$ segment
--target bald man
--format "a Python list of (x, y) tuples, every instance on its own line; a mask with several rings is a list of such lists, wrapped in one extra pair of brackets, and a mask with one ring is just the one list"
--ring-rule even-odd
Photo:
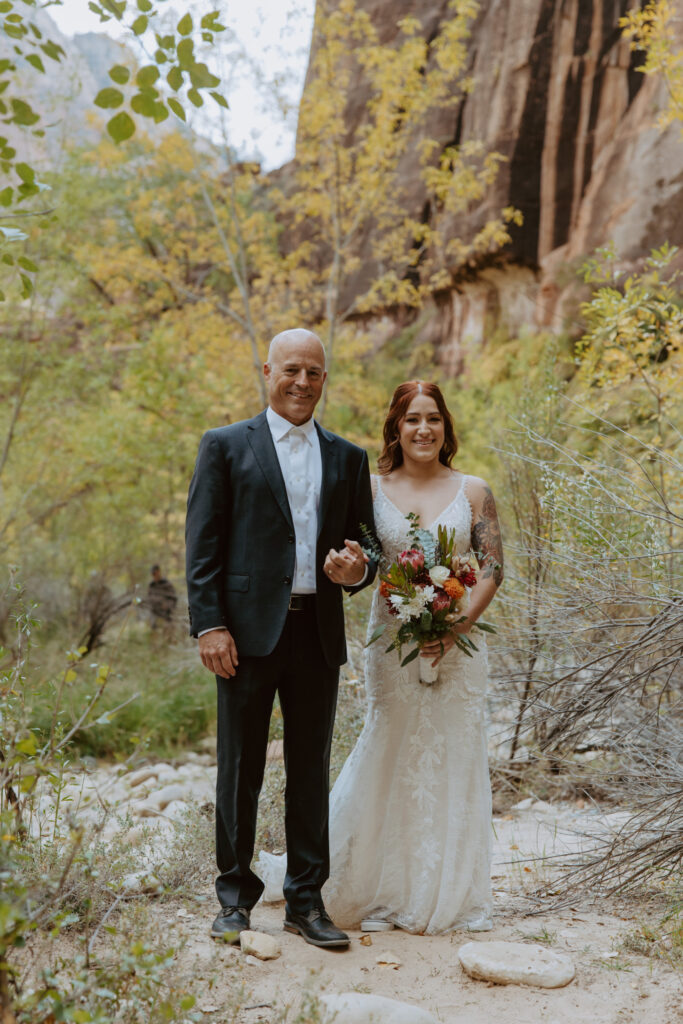
[(368, 460), (365, 451), (324, 429), (312, 419), (326, 379), (325, 352), (318, 337), (306, 329), (285, 330), (272, 340), (264, 369), (269, 407), (255, 418), (209, 431), (203, 436), (189, 493), (186, 528), (188, 593), (192, 635), (197, 636), (201, 661), (217, 678), (218, 756), (216, 804), (217, 897), (222, 907), (212, 926), (212, 935), (239, 942), (239, 933), (250, 927), (250, 912), (263, 890), (263, 883), (252, 870), (258, 798), (263, 778), (273, 697), (278, 693), (284, 721), (284, 751), (287, 779), (285, 806), (287, 856), (285, 929), (320, 947), (346, 947), (350, 940), (327, 916), (320, 891), (329, 874), (328, 814), (329, 762), (340, 666), (346, 661), (342, 588), (354, 593), (372, 582), (377, 566), (365, 557), (359, 545), (362, 524), (374, 529)]

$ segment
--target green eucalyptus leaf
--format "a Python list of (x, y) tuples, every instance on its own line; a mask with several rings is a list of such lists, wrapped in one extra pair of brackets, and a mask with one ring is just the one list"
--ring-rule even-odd
[(135, 35), (142, 35), (147, 29), (149, 20), (148, 15), (142, 14), (132, 23), (131, 28)]
[(8, 186), (0, 191), (0, 206), (6, 207), (11, 205), (13, 193), (13, 190), (11, 186)]
[(401, 667), (404, 667), (408, 664), (414, 660), (419, 656), (420, 652), (419, 648), (415, 647), (401, 662)]
[(190, 88), (188, 91), (188, 99), (192, 102), (194, 106), (198, 108), (203, 106), (203, 99), (201, 95), (196, 88)]
[(386, 624), (384, 624), (379, 626), (375, 629), (365, 645), (366, 649), (368, 647), (378, 639), (382, 636), (386, 629)]
[(23, 256), (18, 258), (17, 262), (20, 267), (27, 271), (32, 272), (37, 272), (39, 268), (33, 261), (26, 257)]
[(228, 109), (229, 107), (228, 101), (219, 93), (215, 91), (211, 91), (210, 95), (215, 101), (218, 105), (224, 108)]

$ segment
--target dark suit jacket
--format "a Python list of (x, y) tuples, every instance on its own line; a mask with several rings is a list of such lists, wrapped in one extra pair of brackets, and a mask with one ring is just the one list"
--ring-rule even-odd
[[(239, 655), (264, 657), (274, 649), (284, 627), (295, 568), (295, 534), (283, 478), (265, 412), (255, 418), (209, 431), (203, 436), (189, 492), (186, 526), (187, 580), (192, 635), (221, 624), (233, 634)], [(341, 549), (346, 538), (360, 540), (361, 522), (374, 531), (371, 489), (367, 455), (362, 449), (317, 425), (321, 451), (322, 481), (318, 516), (316, 613), (320, 638), (327, 662), (332, 666), (343, 664), (346, 656), (341, 586), (331, 582), (323, 572), (324, 559), (330, 548)], [(372, 582), (377, 568), (372, 561), (365, 581), (353, 592)]]

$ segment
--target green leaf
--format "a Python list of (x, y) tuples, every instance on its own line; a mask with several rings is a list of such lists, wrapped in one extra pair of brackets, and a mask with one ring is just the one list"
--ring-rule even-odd
[(182, 39), (177, 46), (177, 56), (180, 67), (184, 70), (189, 70), (192, 66), (194, 62), (194, 42), (190, 39)]
[(190, 13), (188, 11), (180, 20), (177, 25), (177, 30), (180, 35), (185, 36), (190, 35), (193, 29), (193, 21)]
[(9, 266), (14, 266), (15, 262), (14, 258), (11, 254), (7, 253), (1, 257), (2, 263)]
[(35, 170), (25, 163), (24, 162), (20, 162), (15, 165), (16, 172), (23, 182), (32, 184), (35, 180)]
[(137, 6), (140, 11), (144, 12), (148, 12), (152, 10), (153, 6), (150, 0), (137, 0)]
[(6, 296), (5, 292), (1, 289), (0, 290), (0, 302), (2, 302), (6, 301)]
[(415, 648), (405, 657), (401, 663), (401, 667), (404, 667), (411, 662), (417, 658), (420, 653), (419, 648)]
[(384, 634), (386, 627), (386, 623), (377, 627), (373, 632), (371, 636), (367, 642), (364, 646), (367, 648), (378, 639)]
[(33, 53), (27, 55), (26, 58), (27, 62), (30, 64), (40, 72), (45, 74), (45, 68), (41, 59), (37, 54)]
[(214, 88), (220, 84), (220, 79), (211, 73), (205, 63), (195, 63), (190, 69), (190, 76), (192, 84), (195, 88)]
[(154, 54), (154, 59), (158, 65), (166, 63), (169, 59), (165, 52), (161, 49), (157, 49)]
[(38, 267), (33, 261), (26, 257), (23, 256), (18, 258), (17, 262), (19, 266), (26, 270), (30, 272), (38, 272)]
[(219, 93), (215, 91), (211, 91), (210, 95), (215, 101), (218, 105), (224, 108), (228, 109), (229, 107), (228, 101)]
[(106, 87), (99, 92), (95, 98), (94, 104), (104, 109), (110, 109), (118, 107), (123, 103), (124, 97), (120, 90), (110, 87)]
[(40, 48), (46, 56), (55, 61), (58, 62), (66, 55), (62, 47), (50, 40), (49, 40), (44, 43), (40, 44)]
[(30, 734), (28, 737), (17, 742), (16, 747), (17, 751), (28, 756), (36, 755), (37, 750), (37, 746), (35, 734)]
[(183, 85), (183, 72), (174, 64), (169, 70), (166, 76), (166, 80), (171, 88), (176, 92)]
[(124, 111), (123, 111), (111, 118), (107, 125), (107, 130), (109, 134), (115, 142), (119, 143), (128, 139), (135, 133), (135, 124), (131, 117)]
[(198, 108), (203, 106), (203, 99), (200, 93), (196, 89), (192, 88), (188, 90), (188, 99), (192, 102), (194, 106)]
[(173, 97), (170, 97), (167, 102), (171, 110), (184, 122), (186, 121), (186, 115), (183, 107), (179, 101)]
[(158, 68), (155, 64), (142, 67), (138, 72), (136, 76), (136, 82), (141, 89), (150, 88), (159, 78), (161, 76)]
[(111, 79), (118, 84), (122, 85), (128, 82), (131, 74), (129, 68), (122, 65), (115, 65), (110, 68), (108, 74)]
[(497, 631), (493, 626), (487, 623), (481, 621), (477, 621), (474, 625), (479, 629), (485, 632), (496, 633)]
[(158, 94), (156, 90), (151, 89), (149, 90), (143, 90), (137, 93), (132, 97), (130, 105), (133, 110), (142, 116), (150, 118), (155, 117), (155, 113), (158, 100)]
[(12, 98), (10, 101), (10, 105), (13, 111), (12, 121), (20, 125), (31, 126), (39, 121), (39, 115), (35, 113), (28, 103), (20, 99)]
[(131, 26), (132, 31), (137, 35), (143, 34), (147, 30), (149, 20), (147, 15), (141, 14), (133, 23)]
[(22, 283), (21, 294), (23, 298), (29, 298), (33, 294), (34, 288), (32, 280), (25, 274), (21, 272), (20, 277)]

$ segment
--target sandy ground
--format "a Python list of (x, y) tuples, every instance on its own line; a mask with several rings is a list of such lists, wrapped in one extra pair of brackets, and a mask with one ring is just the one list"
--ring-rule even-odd
[[(194, 901), (159, 905), (159, 920), (176, 942), (185, 943), (178, 957), (178, 969), (192, 978), (206, 1020), (225, 1022), (280, 1022), (283, 1006), (292, 1007), (286, 1019), (294, 1022), (304, 992), (341, 992), (355, 990), (383, 995), (427, 1008), (438, 1020), (455, 1024), (625, 1024), (629, 1022), (683, 1024), (683, 987), (680, 974), (664, 961), (624, 951), (621, 944), (639, 921), (658, 918), (664, 910), (627, 902), (591, 905), (578, 893), (576, 904), (556, 912), (529, 915), (533, 905), (527, 894), (547, 867), (538, 857), (574, 849), (586, 832), (610, 830), (622, 817), (588, 810), (534, 803), (495, 820), (494, 880), (496, 907), (495, 930), (485, 934), (454, 933), (444, 936), (415, 936), (399, 931), (371, 935), (371, 944), (361, 944), (362, 933), (354, 931), (349, 951), (322, 951), (283, 931), (284, 904), (258, 905), (252, 914), (252, 928), (276, 936), (281, 944), (281, 957), (267, 962), (247, 960), (239, 950), (211, 940), (207, 932), (216, 907), (211, 889), (198, 894)], [(576, 979), (563, 989), (552, 990), (515, 986), (499, 986), (469, 979), (460, 966), (457, 954), (464, 942), (493, 940), (536, 941), (571, 956), (576, 966)], [(377, 957), (387, 951), (400, 959), (399, 967), (378, 964)], [(243, 997), (235, 995), (242, 985)]]

